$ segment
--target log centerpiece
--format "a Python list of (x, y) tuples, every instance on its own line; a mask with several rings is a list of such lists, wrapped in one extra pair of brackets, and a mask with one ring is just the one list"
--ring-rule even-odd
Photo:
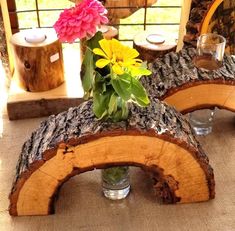
[(88, 101), (76, 107), (55, 116), (50, 116), (47, 120), (43, 121), (38, 129), (34, 131), (28, 141), (23, 145), (22, 150), (17, 166), (16, 175), (10, 195), (10, 214), (15, 216), (30, 215), (46, 215), (54, 212), (54, 198), (61, 185), (72, 176), (80, 173), (98, 168), (121, 165), (129, 165), (138, 166), (152, 173), (155, 183), (156, 196), (166, 203), (182, 203), (204, 201), (214, 198), (214, 176), (207, 157), (196, 140), (188, 123), (175, 109), (155, 100), (148, 108), (140, 108), (130, 105), (130, 114), (128, 120), (116, 123), (98, 121), (92, 113), (92, 102)]
[(164, 101), (173, 106), (182, 113), (187, 113), (198, 109), (218, 107), (218, 108), (230, 110), (235, 112), (235, 56), (226, 55), (224, 56), (223, 65), (220, 69), (213, 71), (209, 71), (195, 67), (192, 60), (196, 53), (195, 48), (186, 48), (178, 52), (170, 52), (163, 57), (154, 60), (149, 66), (152, 72), (152, 76), (142, 78), (142, 81), (149, 94), (152, 99), (159, 99)]

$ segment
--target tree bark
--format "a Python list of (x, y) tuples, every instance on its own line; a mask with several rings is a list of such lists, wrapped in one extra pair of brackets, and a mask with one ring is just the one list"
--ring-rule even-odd
[(156, 99), (163, 100), (174, 107), (182, 113), (190, 112), (198, 109), (215, 107), (216, 106), (220, 108), (235, 111), (235, 60), (234, 56), (226, 55), (224, 56), (223, 65), (220, 69), (213, 71), (208, 71), (204, 69), (199, 69), (194, 66), (193, 61), (193, 57), (195, 56), (196, 52), (195, 48), (186, 48), (177, 53), (171, 52), (162, 57), (155, 60), (149, 64), (150, 69), (152, 72), (152, 76), (142, 78), (142, 82), (152, 100)]
[(49, 214), (54, 212), (53, 202), (56, 194), (61, 185), (72, 176), (96, 168), (105, 168), (110, 166), (129, 165), (138, 166), (152, 173), (155, 182), (156, 194), (164, 203), (182, 203), (204, 201), (214, 198), (214, 180), (213, 171), (209, 164), (208, 159), (193, 134), (188, 122), (174, 109), (157, 100), (145, 109), (130, 105), (130, 112), (128, 120), (116, 123), (109, 121), (100, 121), (96, 119), (92, 111), (92, 101), (85, 102), (79, 106), (54, 116), (50, 116), (47, 120), (43, 121), (38, 129), (33, 132), (29, 140), (23, 145), (17, 166), (16, 175), (10, 196), (10, 215), (42, 215)]
[(184, 41), (186, 44), (190, 44), (194, 46), (196, 46), (196, 42), (198, 37), (200, 34), (200, 29), (204, 19), (208, 11), (212, 4), (213, 4), (214, 0), (193, 0), (192, 2), (191, 9), (189, 17), (189, 20), (186, 26), (186, 34), (184, 37)]

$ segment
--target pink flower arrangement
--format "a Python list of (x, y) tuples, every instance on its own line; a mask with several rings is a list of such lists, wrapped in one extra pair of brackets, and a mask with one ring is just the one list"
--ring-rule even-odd
[(83, 0), (80, 4), (74, 5), (76, 6), (65, 10), (61, 13), (59, 18), (54, 25), (57, 34), (60, 41), (72, 43), (78, 38), (80, 39), (93, 37), (97, 31), (97, 28), (103, 25), (108, 23), (108, 18), (106, 17), (107, 11), (103, 5), (99, 1), (95, 0)]

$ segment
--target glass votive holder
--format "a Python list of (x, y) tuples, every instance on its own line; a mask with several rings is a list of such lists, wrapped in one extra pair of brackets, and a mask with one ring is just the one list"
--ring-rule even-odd
[(203, 110), (198, 110), (193, 112), (189, 114), (189, 121), (196, 135), (207, 135), (212, 132), (213, 120), (215, 112), (215, 109), (201, 109)]

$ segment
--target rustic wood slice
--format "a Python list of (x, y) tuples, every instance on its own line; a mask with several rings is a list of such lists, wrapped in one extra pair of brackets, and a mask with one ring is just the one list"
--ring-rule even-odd
[(71, 177), (80, 173), (98, 168), (104, 168), (119, 165), (129, 165), (138, 166), (152, 173), (155, 183), (156, 195), (165, 203), (182, 203), (204, 201), (214, 198), (214, 178), (213, 171), (209, 164), (208, 159), (193, 134), (188, 122), (173, 108), (157, 100), (147, 108), (140, 108), (130, 105), (130, 114), (128, 120), (116, 123), (98, 121), (92, 112), (92, 102), (88, 101), (55, 116), (50, 116), (47, 120), (43, 121), (38, 129), (33, 132), (29, 140), (24, 143), (17, 166), (16, 175), (10, 196), (10, 214), (15, 216), (28, 215), (46, 215), (54, 212), (54, 199), (61, 185)]
[(25, 31), (14, 34), (11, 39), (11, 42), (13, 46), (15, 57), (15, 68), (18, 74), (20, 82), (22, 86), (26, 91), (35, 92), (45, 91), (56, 88), (64, 82), (64, 68), (62, 50), (62, 46), (58, 39), (56, 34), (54, 30), (40, 30), (45, 32), (46, 37), (45, 41), (36, 44), (32, 43), (26, 42), (25, 38), (28, 32), (30, 34), (30, 30)]
[(215, 71), (208, 71), (204, 69), (199, 69), (194, 66), (192, 60), (196, 53), (195, 48), (186, 48), (177, 53), (171, 52), (149, 64), (149, 66), (153, 73), (151, 77), (146, 77), (142, 78), (142, 81), (152, 99), (158, 99), (163, 100), (174, 107), (182, 113), (190, 112), (199, 109), (217, 107), (235, 112), (235, 57), (233, 56), (225, 55), (223, 62), (223, 67)]

